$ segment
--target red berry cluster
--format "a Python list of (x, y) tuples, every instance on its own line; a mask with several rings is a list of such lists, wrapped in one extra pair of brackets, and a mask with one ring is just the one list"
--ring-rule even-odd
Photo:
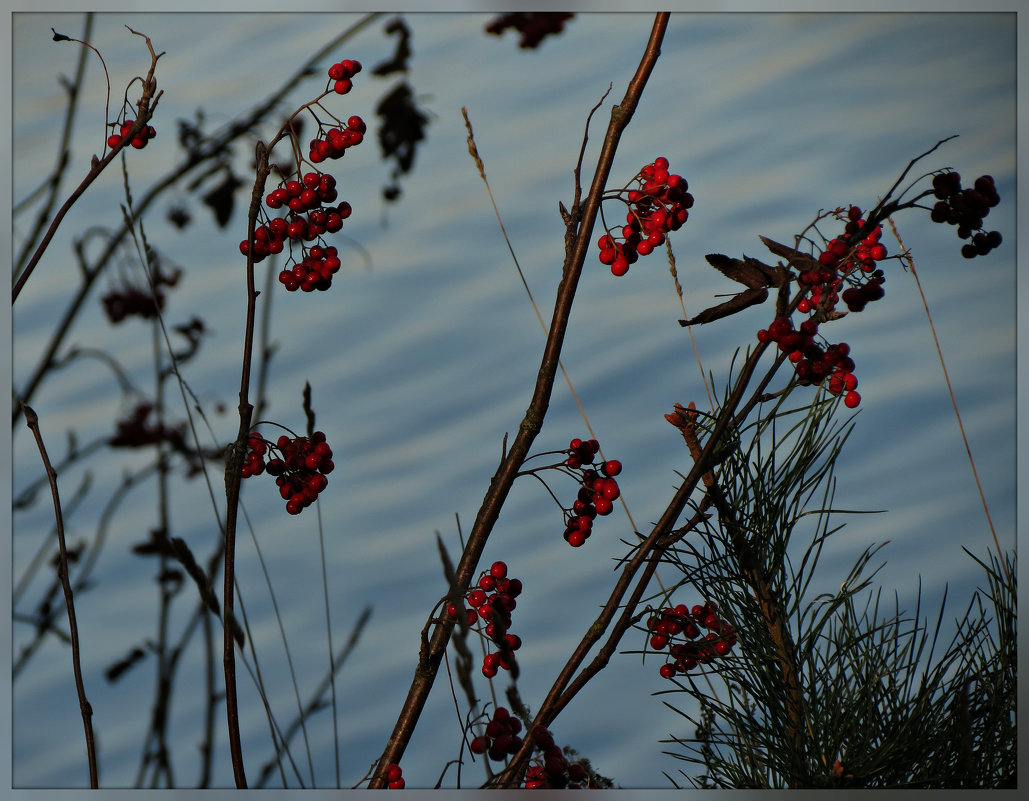
[[(480, 577), (476, 586), (467, 593), (464, 601), (472, 608), (465, 610), (468, 627), (475, 626), (479, 620), (483, 621), (482, 631), (489, 640), (499, 649), (488, 653), (483, 657), (482, 674), (489, 679), (495, 677), (500, 669), (511, 670), (513, 652), (521, 647), (521, 637), (508, 632), (512, 622), (511, 613), (517, 605), (516, 598), (522, 591), (522, 583), (518, 578), (508, 578), (508, 567), (504, 561), (496, 561)], [(456, 603), (447, 605), (447, 613), (457, 619), (463, 611)]]
[[(831, 239), (818, 258), (818, 267), (802, 270), (798, 276), (798, 284), (809, 289), (809, 295), (798, 303), (797, 310), (803, 313), (829, 312), (842, 299), (850, 311), (861, 311), (867, 303), (882, 298), (884, 277), (876, 263), (886, 258), (888, 249), (880, 242), (883, 228), (880, 224), (868, 230), (859, 207), (850, 206), (846, 213), (845, 235)], [(837, 210), (836, 216), (843, 218), (843, 210)], [(845, 282), (850, 285), (838, 294)]]
[(619, 276), (625, 275), (630, 265), (636, 262), (639, 256), (645, 256), (664, 243), (666, 234), (681, 227), (688, 218), (694, 199), (688, 191), (688, 182), (680, 175), (668, 172), (669, 161), (663, 157), (657, 157), (654, 162), (643, 167), (634, 179), (638, 188), (628, 190), (624, 197), (617, 195), (629, 207), (625, 224), (618, 233), (612, 234), (616, 229), (605, 226), (606, 232), (597, 242), (600, 251), (599, 260), (610, 267), (612, 274)]
[(972, 189), (962, 189), (960, 174), (952, 171), (936, 174), (932, 179), (933, 193), (937, 200), (930, 213), (930, 218), (935, 222), (956, 225), (959, 238), (970, 241), (961, 247), (961, 252), (965, 259), (985, 255), (1002, 243), (1002, 237), (999, 231), (994, 230), (987, 233), (983, 228), (983, 222), (990, 209), (999, 204), (1000, 200), (992, 175), (984, 175), (976, 179)]
[(860, 395), (856, 392), (857, 380), (853, 373), (854, 363), (847, 343), (831, 344), (824, 347), (815, 341), (820, 322), (839, 314), (835, 309), (841, 299), (851, 312), (861, 312), (866, 304), (883, 298), (885, 277), (876, 264), (887, 257), (887, 249), (880, 241), (882, 234), (881, 224), (869, 229), (859, 207), (851, 206), (844, 212), (841, 208), (833, 214), (846, 221), (843, 235), (829, 241), (817, 260), (817, 265), (801, 271), (797, 278), (799, 284), (808, 289), (808, 295), (798, 302), (796, 311), (811, 314), (796, 330), (790, 317), (778, 318), (756, 335), (760, 342), (775, 342), (780, 350), (787, 353), (800, 383), (817, 386), (828, 378), (827, 388), (833, 394), (842, 395), (847, 406), (854, 409), (860, 402)]
[[(343, 221), (351, 215), (352, 207), (347, 201), (331, 206), (338, 196), (334, 177), (325, 173), (308, 172), (302, 176), (302, 181), (290, 180), (268, 194), (265, 201), (270, 209), (288, 208), (289, 216), (273, 218), (255, 229), (254, 262), (259, 262), (269, 255), (281, 253), (286, 240), (313, 241), (325, 233), (334, 233), (342, 229)], [(303, 257), (294, 270), (282, 270), (278, 279), (289, 291), (327, 289), (331, 284), (331, 277), (340, 267), (335, 247), (302, 247)], [(250, 247), (244, 239), (240, 244), (240, 250), (245, 256)], [(311, 279), (305, 280), (308, 274), (312, 274)]]
[(573, 547), (581, 547), (591, 534), (593, 520), (597, 515), (605, 516), (611, 513), (614, 501), (620, 496), (620, 490), (615, 477), (621, 472), (622, 466), (618, 460), (609, 460), (599, 465), (599, 471), (592, 466), (599, 451), (599, 443), (595, 440), (584, 440), (575, 438), (570, 441), (565, 464), (569, 469), (581, 471), (578, 495), (570, 510), (565, 510), (566, 524), (564, 539)]
[(340, 268), (341, 264), (336, 247), (330, 246), (324, 247), (314, 246), (307, 250), (302, 260), (294, 264), (292, 268), (280, 272), (279, 280), (288, 291), (294, 291), (299, 288), (303, 291), (324, 290), (330, 286), (332, 277)]
[[(331, 285), (332, 277), (342, 266), (336, 249), (320, 243), (309, 248), (306, 243), (318, 240), (324, 233), (337, 233), (353, 210), (347, 201), (337, 202), (336, 180), (331, 174), (314, 171), (302, 173), (298, 167), (297, 179), (285, 180), (266, 195), (265, 204), (269, 210), (287, 209), (284, 217), (271, 217), (263, 210), (265, 221), (255, 228), (252, 257), (255, 264), (268, 256), (282, 253), (287, 242), (297, 242), (301, 249), (301, 257), (279, 273), (278, 280), (289, 291), (327, 290)], [(319, 136), (310, 142), (309, 162), (316, 164), (328, 158), (340, 158), (348, 148), (362, 143), (366, 126), (362, 119), (355, 115), (345, 122), (324, 132), (319, 122)], [(332, 66), (329, 70), (330, 80), (335, 81), (334, 90), (343, 95), (350, 90), (352, 77), (362, 68), (359, 62), (347, 59)], [(243, 239), (238, 247), (244, 256), (251, 252), (249, 242)]]
[(397, 763), (392, 763), (386, 767), (386, 775), (387, 785), (389, 789), (404, 789), (406, 783), (402, 775), (402, 769)]
[[(715, 602), (709, 601), (703, 605), (695, 605), (691, 609), (683, 604), (661, 610), (647, 620), (647, 629), (651, 632), (648, 645), (655, 650), (662, 650), (667, 647), (672, 660), (662, 665), (659, 670), (661, 676), (670, 680), (678, 673), (686, 673), (701, 664), (707, 664), (716, 658), (730, 653), (737, 640), (732, 626), (717, 616)], [(673, 637), (683, 634), (687, 641), (673, 644)], [(701, 638), (701, 628), (707, 629), (708, 633)]]
[[(266, 472), (275, 477), (281, 496), (286, 502), (286, 511), (295, 516), (312, 503), (327, 485), (326, 475), (333, 471), (332, 451), (323, 432), (315, 431), (310, 438), (281, 436), (273, 446), (256, 431), (250, 434), (248, 450), (241, 471), (243, 479)], [(265, 456), (270, 448), (279, 454), (265, 461)]]
[(319, 132), (320, 136), (309, 141), (309, 160), (313, 163), (319, 163), (327, 159), (337, 159), (342, 157), (348, 148), (358, 145), (363, 141), (367, 126), (361, 117), (354, 115), (348, 119), (346, 124)]
[(579, 762), (570, 763), (561, 749), (556, 744), (550, 731), (544, 725), (536, 725), (532, 731), (533, 742), (540, 755), (533, 760), (526, 770), (524, 788), (529, 789), (578, 789), (583, 787), (588, 777), (588, 772), (583, 764)]
[(360, 61), (346, 59), (338, 63), (332, 65), (328, 70), (328, 77), (334, 82), (332, 86), (333, 91), (341, 95), (349, 92), (352, 87), (352, 77), (361, 71), (362, 67)]
[(832, 394), (843, 395), (845, 405), (854, 409), (860, 402), (860, 395), (856, 392), (857, 380), (853, 373), (855, 366), (847, 343), (831, 344), (824, 348), (813, 340), (819, 325), (817, 321), (809, 319), (801, 323), (799, 330), (794, 330), (791, 317), (776, 318), (767, 328), (759, 331), (756, 337), (762, 342), (775, 342), (781, 350), (787, 353), (800, 382), (804, 384), (819, 384), (828, 378), (827, 388)]
[(519, 47), (525, 49), (535, 49), (546, 35), (557, 35), (563, 31), (565, 22), (575, 16), (572, 12), (512, 12), (499, 15), (488, 23), (485, 28), (486, 32), (500, 37), (507, 28), (513, 28), (521, 34)]
[(486, 726), (484, 734), (474, 737), (468, 746), (474, 754), (487, 754), (490, 760), (499, 761), (504, 760), (506, 756), (516, 754), (522, 744), (522, 738), (520, 734), (523, 724), (504, 707), (497, 707), (492, 718)]
[[(146, 146), (149, 140), (156, 136), (156, 129), (151, 125), (146, 125), (130, 139), (129, 144), (136, 149), (141, 149)], [(110, 135), (107, 140), (108, 147), (114, 148), (121, 144), (123, 140), (127, 139), (136, 120), (129, 119), (120, 124), (120, 133)], [(112, 127), (117, 126), (115, 122)]]

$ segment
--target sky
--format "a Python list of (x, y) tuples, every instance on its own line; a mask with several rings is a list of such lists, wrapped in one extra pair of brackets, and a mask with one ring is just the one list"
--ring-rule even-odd
[[(411, 669), (410, 645), (440, 584), (432, 531), (441, 531), (456, 550), (455, 513), (468, 525), (499, 453), (502, 434), (518, 426), (543, 340), (466, 149), (461, 107), (467, 107), (505, 227), (538, 303), (550, 305), (561, 251), (557, 200), (566, 199), (587, 113), (611, 82), (613, 98), (623, 92), (650, 27), (645, 16), (584, 15), (534, 54), (480, 33), (486, 17), (418, 16), (412, 21), (415, 68), (409, 78), (431, 116), (428, 136), (398, 204), (386, 208), (377, 198), (385, 173), (372, 141), (346, 157), (343, 186), (356, 211), (345, 232), (358, 244), (333, 290), (318, 297), (274, 295), (273, 415), (300, 427), (299, 388), (310, 379), (320, 414), (347, 464), (340, 495), (324, 506), (339, 639), (369, 598), (377, 609), (340, 692), (352, 711), (342, 725), (351, 776), (379, 752), (396, 695)], [(1015, 193), (1014, 39), (1003, 18), (905, 15), (714, 15), (673, 17), (659, 65), (616, 159), (612, 181), (625, 180), (660, 153), (687, 177), (698, 202), (674, 245), (691, 312), (733, 289), (702, 261), (709, 251), (762, 256), (758, 233), (786, 242), (821, 209), (844, 203), (872, 204), (911, 159), (951, 133), (960, 133), (924, 169), (954, 166), (965, 175), (994, 174), (1005, 201)], [(990, 542), (912, 277), (894, 268), (882, 307), (847, 323), (864, 398), (838, 489), (845, 506), (890, 511), (849, 521), (847, 539), (827, 560), (827, 583), (870, 543), (891, 540), (881, 580), (911, 601), (916, 572), (931, 598), (949, 581), (966, 588), (977, 579), (962, 546), (981, 554)], [(676, 402), (704, 399), (666, 267), (653, 255), (616, 280), (594, 261), (580, 292), (563, 358), (604, 450), (639, 468), (622, 482), (639, 528), (660, 515), (684, 460), (661, 416)], [(223, 124), (268, 92), (341, 25), (336, 17), (232, 15), (98, 16), (95, 39), (111, 72), (115, 105), (128, 76), (146, 66), (145, 49), (123, 26), (147, 31), (162, 55), (158, 136), (132, 165), (133, 194), (139, 198), (175, 156), (175, 120), (193, 118), (201, 106), (212, 128)], [(912, 248), (1002, 543), (1015, 534), (1014, 205), (995, 210), (1007, 247), (973, 267), (960, 259), (952, 232), (916, 219), (898, 221), (906, 245)], [(208, 409), (235, 403), (240, 323), (238, 253), (241, 213), (225, 231), (211, 224), (183, 186), (149, 213), (147, 236), (186, 276), (172, 313), (198, 312), (215, 332), (188, 378)], [(519, 623), (537, 636), (522, 694), (544, 688), (569, 644), (563, 617), (586, 619), (626, 521), (610, 522), (607, 545), (571, 553), (560, 540), (560, 518), (538, 487), (517, 487), (498, 531), (505, 558), (540, 589)], [(95, 627), (88, 655), (108, 782), (131, 785), (139, 755), (138, 729), (111, 712), (115, 697), (98, 676), (112, 657), (153, 627), (153, 581), (129, 552), (154, 508), (148, 492), (127, 499), (98, 562), (98, 577), (117, 577), (120, 589), (83, 597), (83, 617)], [(568, 712), (563, 735), (626, 786), (648, 786), (657, 770), (677, 767), (655, 757), (655, 742), (676, 723), (648, 693), (661, 688), (655, 666), (627, 658)], [(61, 94), (53, 75), (72, 70), (77, 53), (49, 41), (49, 28), (77, 36), (81, 16), (14, 16), (13, 195), (21, 199), (52, 161)], [(279, 597), (289, 641), (308, 681), (320, 674), (325, 644), (315, 526), (307, 524), (286, 535), (282, 504), (252, 489), (246, 500)], [(15, 685), (14, 772), (17, 785), (75, 784), (81, 773), (81, 738), (67, 702), (67, 654), (54, 646), (40, 669)], [(15, 311), (13, 351), (17, 386), (74, 287), (69, 236), (108, 223), (124, 197), (120, 180), (107, 175), (75, 209)], [(113, 412), (124, 410), (105, 371), (84, 360), (54, 375), (35, 402), (42, 419), (75, 426), (83, 442), (110, 429)], [(118, 352), (133, 380), (147, 386), (149, 338), (104, 324), (95, 294), (69, 342)], [(270, 676), (284, 679), (286, 670), (255, 550), (248, 545), (240, 566)], [(705, 367), (722, 382), (733, 349), (768, 321), (756, 310), (696, 332)], [(185, 538), (205, 553), (211, 513), (193, 484), (177, 485), (176, 521)], [(584, 426), (569, 392), (559, 387), (539, 446), (558, 449)], [(46, 526), (47, 509), (14, 518), (14, 575), (38, 547), (30, 534)], [(118, 476), (98, 472), (81, 513), (81, 536), (91, 536)], [(94, 141), (105, 86), (94, 68), (77, 124), (84, 141)], [(373, 119), (374, 101), (391, 83), (368, 75), (344, 104)], [(388, 49), (379, 22), (344, 53), (374, 65)], [(429, 736), (411, 750), (407, 773), (425, 780), (441, 762)], [(183, 235), (163, 219), (170, 201), (195, 204), (197, 223)], [(15, 493), (29, 480), (30, 444), (22, 431), (15, 444)], [(150, 677), (143, 670), (114, 689), (149, 704)], [(600, 701), (612, 704), (619, 732), (600, 731), (589, 712)], [(640, 681), (642, 700), (612, 694), (627, 681)], [(218, 435), (232, 437), (232, 414), (212, 416)], [(445, 691), (430, 712), (454, 726)], [(331, 754), (318, 751), (320, 784), (331, 774)], [(89, 146), (75, 149), (72, 174), (88, 164)], [(593, 124), (586, 162), (594, 158), (600, 125)], [(244, 174), (249, 150), (241, 145), (233, 165)], [(70, 721), (64, 738), (54, 743), (55, 720)], [(246, 720), (259, 732), (263, 714), (254, 706)], [(68, 475), (69, 497), (86, 473)], [(198, 707), (184, 700), (183, 721)]]

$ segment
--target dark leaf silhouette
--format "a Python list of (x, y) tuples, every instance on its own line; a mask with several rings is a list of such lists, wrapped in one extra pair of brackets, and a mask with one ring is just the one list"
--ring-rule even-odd
[(400, 175), (408, 173), (412, 167), (415, 159), (417, 144), (425, 138), (429, 117), (416, 106), (413, 91), (406, 82), (401, 82), (393, 90), (383, 97), (376, 109), (376, 113), (381, 119), (378, 135), (383, 158), (387, 160), (393, 160), (396, 166), (392, 174), (393, 184), (384, 191), (385, 200), (394, 200), (401, 192), (396, 182)]
[(204, 195), (202, 199), (205, 205), (212, 209), (217, 225), (223, 228), (227, 226), (231, 218), (234, 206), (235, 191), (244, 183), (229, 171), (221, 183)]
[(485, 28), (486, 32), (500, 37), (509, 27), (520, 33), (519, 49), (536, 49), (546, 36), (562, 34), (566, 22), (574, 17), (574, 13), (568, 12), (513, 12), (499, 15), (490, 21)]
[(384, 76), (396, 72), (408, 72), (408, 61), (412, 54), (410, 45), (411, 33), (402, 18), (397, 17), (389, 21), (383, 30), (389, 35), (397, 35), (398, 39), (394, 53), (391, 58), (382, 62), (372, 69), (371, 74), (378, 76)]

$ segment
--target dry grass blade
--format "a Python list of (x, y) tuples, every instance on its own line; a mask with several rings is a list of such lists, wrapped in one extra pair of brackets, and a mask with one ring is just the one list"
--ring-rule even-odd
[[(959, 429), (977, 489), (998, 556), (1002, 557), (1004, 552), (999, 543), (999, 539), (996, 532), (961, 417), (945, 362), (926, 299), (910, 252), (906, 249), (892, 218), (886, 218), (902, 252), (902, 258), (906, 263), (915, 281), (926, 314), (932, 337), (938, 356)], [(1013, 581), (1006, 562), (1001, 558), (1001, 566), (1008, 581)]]

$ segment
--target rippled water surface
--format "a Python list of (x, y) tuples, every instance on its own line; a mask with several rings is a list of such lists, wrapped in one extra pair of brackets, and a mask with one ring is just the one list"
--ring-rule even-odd
[[(288, 724), (296, 707), (278, 625), (257, 554), (263, 554), (303, 699), (319, 684), (327, 664), (318, 523), (324, 532), (334, 644), (340, 648), (366, 604), (373, 616), (336, 686), (343, 784), (357, 783), (384, 746), (410, 680), (427, 611), (444, 592), (435, 533), (457, 558), (457, 517), (466, 533), (501, 455), (503, 434), (514, 435), (530, 398), (544, 339), (467, 148), (461, 108), (466, 106), (510, 242), (546, 320), (564, 255), (558, 201), (568, 204), (587, 115), (612, 86), (591, 128), (583, 175), (588, 181), (610, 105), (623, 95), (649, 34), (650, 16), (582, 14), (535, 52), (483, 33), (486, 15), (408, 15), (413, 53), (408, 79), (431, 120), (398, 204), (383, 206), (378, 192), (389, 177), (372, 133), (376, 102), (401, 76), (373, 77), (370, 68), (393, 52), (381, 18), (323, 62), (356, 57), (367, 66), (351, 94), (325, 103), (371, 122), (368, 140), (331, 167), (354, 210), (339, 244), (345, 267), (328, 293), (270, 293), (272, 359), (265, 417), (302, 430), (301, 391), (306, 380), (338, 465), (318, 511), (289, 518), (265, 479), (246, 487), (237, 566), (250, 631), (277, 720)], [(823, 208), (874, 205), (912, 158), (957, 133), (908, 177), (951, 165), (967, 178), (992, 173), (1004, 202), (988, 218), (1006, 242), (986, 259), (964, 261), (954, 232), (911, 212), (896, 222), (914, 256), (998, 535), (1005, 547), (1014, 543), (1015, 33), (1010, 15), (809, 15), (673, 14), (656, 69), (619, 147), (610, 185), (619, 185), (659, 154), (688, 179), (697, 204), (672, 241), (689, 314), (736, 290), (703, 261), (708, 252), (763, 256), (759, 233), (787, 243)], [(850, 517), (821, 566), (830, 590), (869, 543), (889, 540), (879, 581), (910, 606), (919, 582), (931, 609), (948, 581), (961, 606), (980, 575), (962, 547), (982, 555), (991, 542), (913, 276), (890, 261), (885, 301), (834, 325), (853, 348), (863, 401), (838, 473), (837, 506), (888, 513)], [(655, 253), (617, 280), (589, 254), (562, 358), (604, 452), (623, 461), (622, 490), (638, 529), (659, 518), (689, 460), (678, 434), (662, 419), (675, 402), (706, 404), (703, 384), (666, 263)], [(215, 130), (268, 95), (313, 51), (358, 17), (342, 15), (102, 15), (95, 18), (93, 42), (105, 56), (115, 107), (129, 78), (148, 66), (146, 47), (123, 26), (146, 32), (160, 51), (157, 138), (128, 160), (136, 203), (178, 158), (176, 122), (203, 113), (206, 129)], [(156, 525), (153, 481), (131, 488), (108, 521), (104, 510), (125, 465), (96, 462), (61, 473), (71, 542), (91, 542), (106, 524), (90, 588), (77, 596), (84, 676), (98, 734), (103, 785), (134, 785), (156, 674), (152, 657), (111, 685), (102, 672), (157, 631), (155, 563), (130, 551)], [(525, 586), (513, 627), (522, 637), (520, 692), (534, 708), (606, 596), (631, 527), (622, 510), (601, 521), (586, 548), (571, 550), (561, 541), (561, 515), (538, 482), (518, 481), (483, 559), (503, 558)], [(173, 325), (201, 316), (212, 333), (183, 375), (207, 415), (196, 423), (205, 443), (235, 436), (245, 281), (237, 245), (245, 233), (245, 190), (227, 228), (219, 230), (188, 185), (191, 176), (155, 202), (144, 218), (147, 240), (184, 275), (165, 312)], [(656, 741), (693, 728), (650, 693), (666, 688), (654, 660), (619, 655), (556, 721), (553, 731), (623, 787), (665, 787), (681, 766)], [(88, 781), (68, 649), (52, 637), (13, 685), (15, 786), (79, 786)], [(25, 14), (14, 17), (14, 201), (24, 199), (50, 169), (65, 97), (55, 77), (73, 72), (78, 48), (52, 42), (50, 28), (80, 36), (79, 15)], [(92, 227), (117, 225), (125, 199), (120, 170), (109, 169), (74, 208), (14, 309), (14, 383), (22, 388), (78, 283), (70, 243)], [(106, 435), (127, 411), (102, 360), (84, 357), (51, 374), (32, 400), (55, 452), (73, 427), (81, 444)], [(129, 380), (147, 395), (153, 385), (150, 331), (138, 319), (110, 327), (98, 300), (119, 274), (138, 275), (138, 262), (128, 249), (92, 292), (63, 345), (118, 353)], [(203, 654), (195, 638), (177, 674), (170, 732), (176, 783), (196, 784), (204, 683)], [(447, 680), (441, 676), (403, 765), (410, 786), (432, 786), (461, 736)], [(731, 355), (769, 321), (767, 305), (694, 331), (705, 370), (723, 387)], [(174, 479), (170, 503), (173, 532), (204, 558), (214, 544), (213, 506), (203, 481)], [(76, 123), (68, 191), (100, 148), (105, 83), (94, 59)], [(239, 668), (244, 751), (254, 772), (271, 755), (266, 717), (253, 681)], [(52, 529), (51, 509), (43, 500), (14, 516), (13, 573), (16, 582)], [(586, 427), (560, 377), (536, 450), (559, 449)], [(307, 724), (316, 784), (334, 785), (332, 720), (324, 711)], [(28, 432), (18, 425), (14, 443), (14, 497), (41, 473)], [(290, 95), (283, 113), (314, 96), (324, 86), (321, 70)], [(180, 232), (165, 217), (172, 204), (189, 205), (195, 223)], [(193, 603), (180, 600), (168, 623), (173, 639), (187, 626)], [(232, 783), (225, 742), (219, 739), (213, 784)], [(246, 179), (253, 138), (236, 146), (232, 169)], [(47, 580), (36, 579), (14, 610), (29, 615)], [(13, 654), (34, 638), (32, 625), (15, 622)], [(306, 785), (309, 769), (298, 737), (293, 746)], [(15, 249), (32, 215), (15, 219)], [(178, 397), (169, 400), (176, 420), (187, 414)]]

